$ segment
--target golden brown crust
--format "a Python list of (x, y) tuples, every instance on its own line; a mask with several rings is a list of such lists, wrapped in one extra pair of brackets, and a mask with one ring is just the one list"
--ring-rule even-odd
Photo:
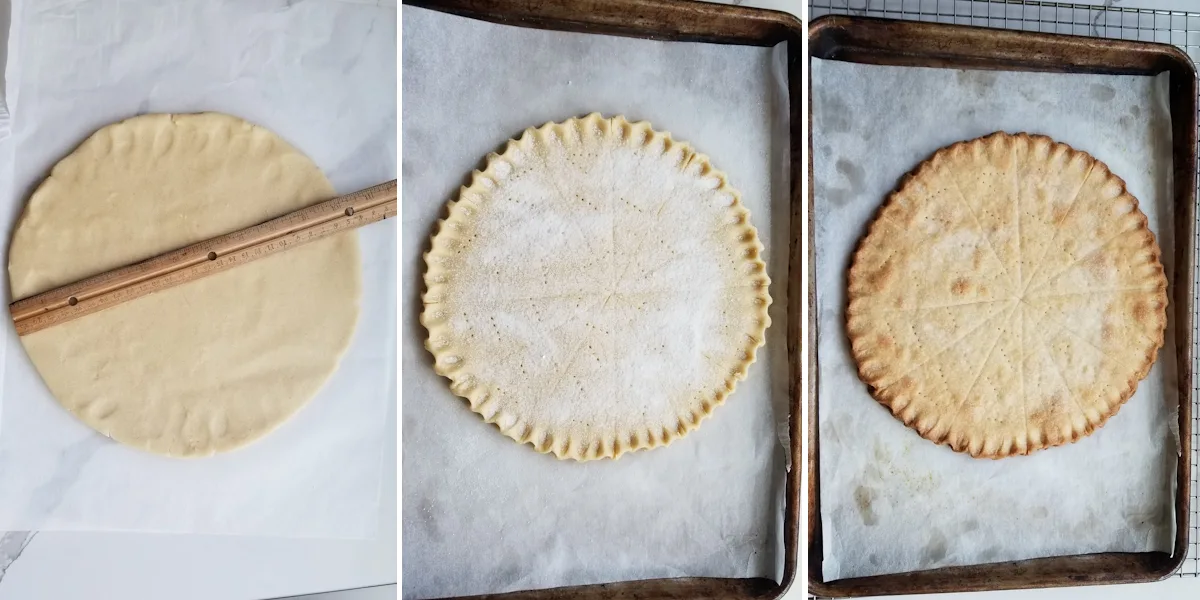
[[(448, 217), (439, 221), (426, 261), (424, 307), (420, 320), (429, 332), (425, 347), (434, 355), (436, 372), (450, 380), (451, 391), (467, 400), (471, 409), (512, 439), (562, 459), (587, 460), (618, 457), (625, 452), (666, 445), (697, 427), (733, 390), (746, 374), (766, 336), (770, 299), (761, 243), (737, 192), (703, 154), (642, 122), (631, 123), (623, 117), (604, 118), (594, 113), (585, 117), (528, 129), (517, 139), (509, 141), (502, 154), (488, 154), (485, 170), (473, 172), (469, 185), (460, 188), (457, 201), (448, 202)], [(711, 234), (730, 260), (724, 277), (735, 277), (711, 292), (729, 326), (728, 338), (740, 340), (722, 350), (714, 368), (720, 380), (702, 394), (670, 399), (677, 412), (667, 422), (648, 420), (632, 427), (618, 409), (603, 423), (567, 424), (547, 418), (556, 391), (531, 383), (523, 390), (502, 389), (492, 378), (499, 371), (523, 368), (525, 357), (518, 348), (500, 358), (476, 336), (480, 321), (490, 317), (480, 300), (466, 299), (486, 284), (477, 267), (482, 262), (466, 258), (480, 244), (479, 227), (499, 191), (519, 177), (528, 182), (530, 162), (560, 160), (564, 166), (580, 157), (595, 157), (609, 141), (653, 160), (668, 160), (686, 175), (709, 186), (704, 194), (691, 200), (712, 199), (725, 203), (715, 212), (722, 220)], [(578, 274), (620, 270), (591, 255), (582, 253), (549, 280), (562, 288), (573, 288), (581, 301), (595, 293), (586, 289), (589, 281)], [(607, 333), (586, 329), (576, 336), (566, 336), (596, 349), (596, 362), (607, 363), (622, 357), (609, 355), (601, 362), (602, 346), (613, 341)], [(582, 202), (590, 202), (586, 191), (572, 197), (573, 183), (556, 179), (553, 188)], [(504, 285), (526, 286), (522, 268), (514, 267)], [(566, 379), (574, 361), (545, 378), (554, 381)], [(626, 293), (652, 305), (652, 289)], [(542, 327), (540, 311), (532, 330), (553, 336), (556, 328)], [(584, 388), (603, 384), (595, 374), (578, 380)], [(615, 218), (610, 240), (615, 249), (620, 231)], [(590, 312), (596, 319), (610, 303), (605, 298), (602, 306)], [(650, 245), (641, 244), (630, 250), (650, 252)], [(583, 389), (581, 398), (592, 399), (591, 390)], [(541, 381), (531, 373), (526, 381)], [(564, 147), (568, 158), (557, 157)], [(674, 209), (703, 211), (699, 207)]]
[(856, 250), (848, 276), (846, 326), (858, 372), (874, 397), (900, 420), (927, 439), (977, 457), (999, 458), (1077, 441), (1103, 425), (1134, 394), (1138, 382), (1147, 375), (1163, 343), (1167, 297), (1160, 252), (1145, 217), (1119, 177), (1093, 157), (1042, 135), (996, 133), (942, 148), (907, 174), (885, 201)]

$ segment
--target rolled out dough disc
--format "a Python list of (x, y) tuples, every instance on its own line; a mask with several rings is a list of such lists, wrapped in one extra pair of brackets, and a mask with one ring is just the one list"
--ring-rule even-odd
[[(274, 430), (305, 404), (333, 372), (354, 333), (361, 287), (357, 233), (347, 232), (122, 304), (21, 338), (32, 362), (57, 400), (86, 424), (117, 441), (155, 453), (179, 457), (207, 455), (240, 447)], [(9, 273), (13, 299), (24, 298), (80, 279), (258, 223), (334, 196), (334, 189), (313, 162), (271, 132), (229, 115), (207, 113), (187, 115), (154, 114), (137, 117), (100, 129), (60, 163), (33, 194), (15, 230), (10, 249)]]

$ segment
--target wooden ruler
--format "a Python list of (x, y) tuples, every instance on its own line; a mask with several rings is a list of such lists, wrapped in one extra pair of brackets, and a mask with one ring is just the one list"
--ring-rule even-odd
[(18, 335), (26, 335), (143, 296), (222, 271), (313, 241), (397, 215), (397, 181), (388, 182), (302, 209), (246, 229), (214, 238), (137, 263), (66, 285), (10, 304), (10, 310)]

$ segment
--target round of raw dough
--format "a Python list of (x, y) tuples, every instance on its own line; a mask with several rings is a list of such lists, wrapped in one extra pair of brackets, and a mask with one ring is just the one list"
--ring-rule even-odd
[[(361, 288), (357, 233), (347, 232), (122, 304), (20, 338), (36, 368), (58, 401), (89, 426), (120, 442), (155, 453), (183, 457), (209, 455), (238, 448), (272, 431), (304, 405), (333, 373), (354, 332)], [(9, 273), (13, 299), (19, 299), (219, 235), (244, 228), (334, 196), (334, 189), (313, 162), (269, 131), (228, 115), (208, 113), (189, 115), (154, 114), (136, 117), (101, 129), (57, 165), (32, 196), (16, 228), (10, 248)]]

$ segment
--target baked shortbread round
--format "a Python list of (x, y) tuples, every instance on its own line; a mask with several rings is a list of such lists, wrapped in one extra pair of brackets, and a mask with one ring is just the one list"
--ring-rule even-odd
[(1154, 235), (1123, 181), (1092, 156), (1041, 135), (996, 133), (943, 148), (908, 174), (885, 202), (854, 255), (848, 281), (847, 331), (860, 376), (876, 399), (923, 437), (977, 457), (999, 458), (1077, 441), (1105, 423), (1129, 399), (1150, 369), (1163, 342), (1166, 320), (1167, 284)]

